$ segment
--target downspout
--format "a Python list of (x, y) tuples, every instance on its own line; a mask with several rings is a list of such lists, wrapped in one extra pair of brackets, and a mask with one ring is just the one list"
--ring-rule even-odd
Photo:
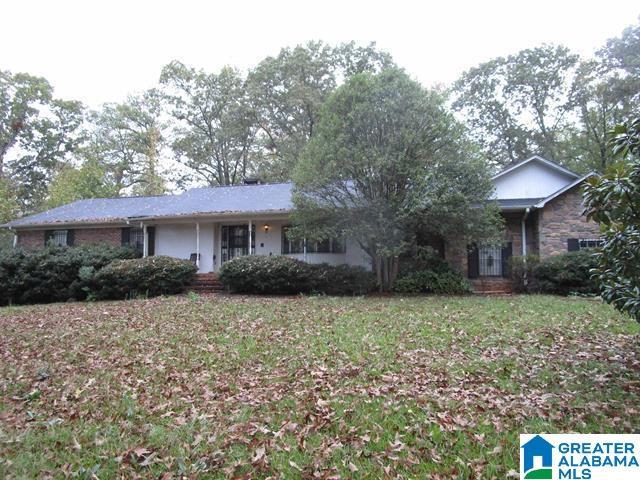
[(146, 224), (142, 224), (143, 230), (143, 258), (146, 258), (148, 255), (148, 233), (147, 226)]
[(15, 231), (14, 231), (12, 227), (8, 227), (8, 230), (12, 232), (13, 232), (13, 249), (15, 249), (17, 248), (18, 238), (18, 233)]
[(526, 257), (527, 253), (526, 230), (526, 221), (529, 215), (530, 211), (530, 207), (525, 208), (525, 213), (523, 217), (521, 222), (522, 244), (522, 257)]
[(200, 227), (199, 222), (196, 222), (196, 266), (199, 271), (200, 268)]
[(527, 253), (526, 223), (528, 217), (530, 212), (530, 207), (526, 207), (524, 215), (521, 222), (521, 238), (522, 244), (521, 251), (522, 249), (523, 267), (524, 267), (523, 272), (523, 283), (525, 286), (528, 285), (527, 270), (527, 261), (526, 257)]

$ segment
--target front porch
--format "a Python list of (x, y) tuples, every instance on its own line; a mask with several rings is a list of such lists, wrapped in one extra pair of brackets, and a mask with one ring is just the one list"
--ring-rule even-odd
[(368, 257), (355, 242), (349, 240), (339, 241), (332, 239), (325, 242), (292, 242), (286, 239), (286, 228), (289, 224), (288, 215), (273, 215), (268, 217), (240, 218), (231, 216), (193, 220), (161, 220), (145, 222), (140, 228), (143, 255), (164, 255), (193, 261), (197, 265), (199, 274), (215, 273), (227, 261), (239, 256), (250, 255), (284, 255), (311, 263), (348, 264), (371, 268)]

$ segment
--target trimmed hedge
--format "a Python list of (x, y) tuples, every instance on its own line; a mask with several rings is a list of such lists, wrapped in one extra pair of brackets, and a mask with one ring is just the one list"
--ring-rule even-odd
[(181, 260), (165, 256), (152, 256), (146, 258), (123, 260), (116, 260), (103, 268), (93, 275), (89, 281), (93, 295), (97, 299), (116, 299), (133, 298), (139, 296), (149, 297), (166, 294), (174, 294), (182, 292), (188, 285), (192, 284), (198, 268), (191, 262), (187, 260)]
[(599, 293), (598, 283), (592, 278), (591, 272), (597, 265), (597, 259), (593, 250), (581, 250), (583, 251), (572, 252), (556, 255), (540, 261), (532, 270), (533, 283), (532, 288), (541, 293), (549, 293), (561, 295), (577, 294), (588, 295), (595, 295)]
[[(596, 280), (592, 278), (591, 271), (597, 264), (597, 258), (594, 250), (581, 250), (583, 251), (570, 252), (552, 256), (541, 260), (533, 256), (527, 257), (526, 269), (522, 259), (512, 259), (512, 280), (514, 288), (517, 292), (540, 293), (563, 295), (577, 294), (582, 295), (596, 295), (600, 292)], [(526, 271), (527, 277), (527, 285), (523, 281), (523, 275)]]
[(90, 273), (97, 271), (116, 259), (131, 259), (140, 255), (134, 249), (126, 247), (117, 247), (102, 245), (95, 246), (59, 247), (51, 246), (38, 250), (28, 251), (20, 249), (0, 251), (0, 304), (19, 304), (42, 303), (65, 301), (72, 299), (81, 300), (88, 296)]
[(311, 266), (313, 278), (313, 291), (319, 293), (330, 295), (364, 295), (376, 289), (377, 283), (373, 273), (364, 269), (363, 267), (346, 265), (339, 265), (335, 266), (327, 264), (316, 264)]
[(332, 295), (358, 295), (367, 293), (375, 288), (375, 278), (372, 273), (362, 268), (345, 265), (333, 266), (326, 264), (314, 265), (284, 256), (263, 256), (251, 255), (236, 258), (224, 264), (221, 269), (219, 277), (221, 282), (230, 290), (236, 293), (259, 294), (283, 294), (320, 293)]

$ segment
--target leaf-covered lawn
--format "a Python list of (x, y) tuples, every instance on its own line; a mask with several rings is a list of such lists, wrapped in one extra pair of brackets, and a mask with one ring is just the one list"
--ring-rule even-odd
[(0, 309), (0, 477), (19, 478), (78, 476), (82, 478), (143, 477), (338, 478), (389, 477), (448, 479), (455, 478), (505, 478), (518, 468), (518, 433), (549, 432), (637, 432), (640, 428), (640, 369), (638, 324), (596, 301), (538, 296), (498, 298), (262, 298), (189, 296), (125, 302), (65, 304)]

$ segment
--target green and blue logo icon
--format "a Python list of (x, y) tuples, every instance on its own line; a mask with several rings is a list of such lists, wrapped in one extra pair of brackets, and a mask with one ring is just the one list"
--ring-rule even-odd
[(521, 446), (522, 452), (521, 454), (522, 458), (523, 470), (521, 473), (521, 478), (528, 479), (540, 479), (551, 480), (553, 477), (553, 452), (554, 446), (546, 440), (541, 435), (537, 435)]

